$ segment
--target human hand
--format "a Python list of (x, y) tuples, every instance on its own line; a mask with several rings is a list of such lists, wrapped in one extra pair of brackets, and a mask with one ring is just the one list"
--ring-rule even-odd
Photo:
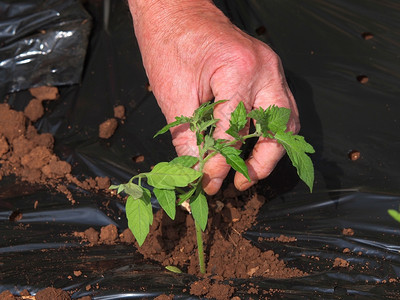
[[(269, 46), (239, 30), (208, 0), (187, 1), (181, 0), (130, 0), (129, 3), (134, 22), (135, 32), (151, 87), (159, 105), (168, 123), (174, 121), (176, 116), (190, 116), (199, 105), (214, 98), (218, 100), (229, 99), (229, 101), (217, 105), (214, 111), (214, 117), (220, 120), (214, 134), (215, 138), (232, 139), (225, 131), (229, 128), (230, 115), (239, 101), (243, 101), (247, 110), (260, 107), (267, 108), (270, 104), (291, 109), (291, 116), (288, 125), (288, 130), (297, 133), (300, 128), (297, 106), (286, 82), (283, 69), (279, 58)], [(241, 173), (236, 173), (234, 181), (236, 188), (243, 191), (270, 174), (284, 153), (283, 147), (276, 142), (265, 138), (259, 138), (247, 162), (251, 183)], [(230, 168), (226, 163), (225, 158), (220, 155), (216, 155), (208, 161), (204, 167), (203, 187), (206, 193), (212, 195), (218, 191)], [(171, 129), (174, 146), (178, 155), (199, 155), (194, 133), (190, 131), (186, 124)]]

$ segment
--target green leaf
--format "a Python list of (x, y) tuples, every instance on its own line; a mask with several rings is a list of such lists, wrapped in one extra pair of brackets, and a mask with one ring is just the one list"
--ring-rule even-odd
[(204, 231), (207, 225), (208, 217), (208, 206), (206, 197), (202, 189), (198, 188), (194, 197), (191, 199), (190, 204), (191, 210), (193, 217), (203, 231)]
[(297, 169), (297, 173), (302, 180), (307, 184), (312, 193), (314, 178), (314, 169), (313, 164), (310, 158), (306, 153), (313, 153), (315, 152), (312, 146), (305, 141), (304, 137), (298, 135), (294, 135), (290, 132), (277, 132), (274, 137), (279, 143), (283, 145), (292, 163)]
[[(126, 207), (126, 213), (128, 221), (128, 226), (132, 232), (138, 242), (139, 246), (142, 245), (149, 232), (149, 227), (152, 222), (152, 220), (149, 215), (148, 205), (147, 201), (144, 197), (139, 199), (135, 199), (131, 196), (128, 196)], [(147, 195), (144, 192), (143, 195)]]
[(124, 184), (124, 190), (127, 194), (132, 196), (135, 199), (141, 198), (143, 194), (143, 188), (138, 185), (132, 182), (127, 182), (129, 183)]
[(268, 127), (271, 132), (275, 133), (279, 131), (286, 131), (288, 121), (289, 121), (291, 110), (287, 108), (274, 106), (272, 106), (267, 109), (267, 111)]
[(119, 184), (121, 185), (112, 185), (108, 188), (111, 189), (117, 189), (117, 193), (119, 194), (120, 193), (124, 190), (125, 186), (124, 184)]
[(239, 102), (238, 106), (234, 110), (231, 115), (230, 122), (230, 126), (228, 130), (225, 132), (227, 133), (236, 139), (240, 140), (240, 136), (239, 131), (243, 129), (245, 126), (247, 122), (247, 113), (244, 105), (243, 102)]
[(154, 188), (153, 191), (160, 205), (171, 219), (173, 220), (175, 219), (176, 209), (176, 198), (175, 191), (173, 190), (162, 189)]
[(393, 209), (388, 209), (388, 214), (397, 221), (400, 222), (400, 212), (397, 211)]
[(235, 170), (241, 173), (250, 181), (250, 178), (248, 173), (248, 169), (246, 165), (244, 160), (240, 157), (241, 150), (235, 148), (231, 146), (226, 146), (223, 144), (216, 144), (215, 150), (222, 154), (225, 158), (227, 163), (228, 164)]
[(111, 189), (118, 189), (120, 185), (112, 185), (108, 188)]
[(182, 124), (190, 122), (191, 119), (188, 117), (180, 116), (182, 117), (177, 117), (175, 118), (176, 120), (166, 125), (156, 133), (153, 137), (154, 138), (166, 132), (171, 128), (179, 125)]
[(213, 115), (213, 110), (215, 106), (221, 103), (228, 101), (229, 100), (220, 100), (218, 101), (212, 102), (208, 102), (204, 103), (197, 108), (194, 112), (193, 117), (193, 121), (194, 123), (198, 123), (199, 121), (203, 121), (211, 119)]
[(287, 122), (289, 121), (290, 113), (290, 109), (274, 106), (270, 106), (265, 110), (261, 107), (250, 112), (249, 111), (248, 117), (255, 120), (259, 127), (256, 125), (256, 129), (262, 133), (264, 137), (270, 137), (269, 132), (275, 133), (279, 131), (285, 131), (287, 127)]
[(161, 189), (173, 189), (176, 187), (186, 187), (190, 183), (194, 181), (200, 177), (202, 173), (191, 168), (186, 167), (177, 164), (165, 162), (161, 162), (156, 165), (150, 173), (146, 173), (147, 181), (151, 186)]
[(196, 189), (194, 186), (193, 188), (186, 192), (186, 193), (179, 195), (179, 200), (178, 205), (182, 205), (181, 204), (192, 196), (196, 190)]
[(152, 225), (153, 221), (153, 211), (151, 201), (151, 194), (150, 190), (147, 189), (142, 187), (143, 193), (143, 195), (141, 199), (143, 199), (144, 204), (145, 202), (145, 207), (146, 207), (149, 219), (149, 224)]
[(177, 274), (183, 273), (178, 267), (174, 266), (166, 266), (165, 269), (168, 269), (166, 270), (170, 271), (174, 273), (178, 273)]
[(203, 147), (205, 150), (205, 151), (209, 150), (213, 147), (215, 142), (213, 138), (211, 136), (207, 135), (206, 135), (204, 140), (204, 144)]
[(195, 132), (196, 136), (196, 142), (198, 146), (202, 144), (204, 141), (204, 135), (201, 133), (197, 131)]
[(168, 163), (173, 164), (177, 164), (190, 168), (194, 166), (199, 160), (199, 158), (197, 157), (187, 155), (183, 155), (183, 156), (176, 157)]
[(215, 125), (218, 121), (218, 119), (209, 119), (211, 120), (202, 121), (204, 122), (199, 122), (198, 129), (199, 132), (202, 132), (209, 128), (210, 126), (215, 127)]

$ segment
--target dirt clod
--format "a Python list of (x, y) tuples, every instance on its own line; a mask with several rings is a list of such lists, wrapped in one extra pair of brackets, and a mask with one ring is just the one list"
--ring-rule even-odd
[(361, 35), (364, 40), (369, 40), (374, 38), (374, 35), (372, 33), (368, 32), (363, 32)]
[(349, 236), (353, 236), (354, 234), (354, 230), (350, 228), (343, 228), (342, 233), (344, 235)]
[(341, 258), (335, 258), (333, 265), (333, 267), (340, 267), (347, 268), (349, 266), (349, 262)]
[(356, 150), (351, 150), (348, 154), (349, 159), (353, 161), (358, 160), (361, 156), (361, 155), (360, 151)]
[(174, 296), (172, 295), (167, 295), (164, 294), (160, 295), (154, 298), (154, 300), (173, 300)]
[(359, 75), (358, 77), (357, 75), (357, 79), (360, 83), (364, 84), (368, 83), (369, 79), (368, 76), (364, 75)]
[(28, 118), (33, 122), (35, 122), (44, 115), (44, 109), (41, 101), (37, 99), (32, 99), (25, 108), (24, 111), (24, 115)]
[(114, 117), (120, 119), (124, 119), (125, 117), (125, 107), (123, 105), (119, 105), (115, 107), (114, 108)]
[(85, 229), (84, 235), (88, 241), (92, 244), (97, 244), (99, 240), (99, 233), (92, 227), (86, 230)]
[(10, 291), (6, 290), (1, 293), (0, 294), (0, 300), (15, 300), (16, 298)]
[(102, 123), (99, 127), (99, 137), (105, 139), (107, 139), (111, 137), (114, 133), (118, 125), (118, 123), (116, 119), (114, 118), (110, 118)]
[(121, 233), (119, 237), (120, 237), (121, 242), (122, 242), (126, 243), (131, 244), (135, 242), (135, 238), (130, 229), (128, 228)]
[(100, 237), (100, 242), (106, 244), (115, 244), (115, 243), (118, 238), (118, 231), (116, 226), (112, 224), (110, 224), (106, 226), (101, 228)]
[(37, 87), (29, 89), (29, 91), (33, 97), (34, 97), (40, 101), (47, 100), (54, 100), (58, 98), (59, 96), (58, 87), (42, 86), (41, 87)]
[(47, 288), (46, 288), (37, 292), (36, 296), (36, 300), (70, 300), (71, 298), (69, 294), (61, 289), (51, 288), (53, 287), (49, 287)]

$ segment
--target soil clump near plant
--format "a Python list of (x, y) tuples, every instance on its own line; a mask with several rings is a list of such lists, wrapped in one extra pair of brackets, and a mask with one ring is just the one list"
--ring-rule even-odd
[[(236, 192), (232, 186), (210, 200), (210, 216), (204, 238), (204, 246), (206, 251), (207, 271), (208, 275), (218, 275), (225, 279), (234, 278), (264, 277), (283, 278), (292, 278), (306, 275), (306, 273), (296, 268), (288, 268), (284, 262), (271, 250), (263, 251), (253, 245), (243, 235), (249, 228), (255, 224), (257, 215), (265, 200), (263, 196), (256, 194), (255, 189), (242, 193)], [(185, 212), (177, 210), (176, 220), (172, 220), (161, 210), (155, 214), (153, 224), (150, 229), (150, 233), (143, 245), (137, 250), (147, 258), (155, 259), (165, 266), (172, 265), (185, 269), (191, 274), (199, 274), (196, 245), (195, 228), (192, 216)]]

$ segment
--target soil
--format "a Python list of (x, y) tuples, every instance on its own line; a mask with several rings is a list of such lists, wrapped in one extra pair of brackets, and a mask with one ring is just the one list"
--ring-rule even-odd
[(57, 87), (47, 86), (40, 86), (42, 87), (37, 87), (29, 89), (29, 91), (33, 97), (34, 97), (40, 101), (47, 100), (56, 100), (59, 96), (59, 92)]
[[(72, 234), (90, 245), (113, 245), (119, 243), (135, 244), (138, 251), (147, 259), (155, 260), (164, 266), (175, 266), (188, 273), (199, 276), (199, 280), (192, 283), (189, 288), (191, 295), (202, 297), (220, 299), (240, 299), (234, 296), (235, 288), (231, 279), (235, 278), (246, 279), (254, 277), (273, 278), (293, 278), (307, 275), (306, 271), (290, 267), (272, 250), (262, 250), (253, 245), (244, 235), (247, 230), (256, 224), (256, 217), (266, 199), (253, 188), (245, 192), (238, 192), (232, 185), (209, 200), (210, 214), (207, 229), (203, 236), (204, 240), (207, 268), (207, 274), (203, 276), (199, 275), (194, 222), (192, 216), (182, 209), (177, 211), (176, 219), (172, 221), (162, 210), (156, 211), (148, 238), (140, 248), (130, 230), (126, 228), (120, 235), (116, 226), (112, 224), (103, 227), (98, 231), (91, 227), (83, 232), (76, 232)], [(109, 192), (110, 180), (106, 177), (87, 178), (80, 180), (71, 174), (71, 165), (57, 157), (53, 151), (54, 139), (50, 134), (37, 132), (31, 121), (41, 117), (34, 115), (32, 106), (39, 105), (43, 108), (42, 100), (57, 97), (59, 93), (46, 88), (40, 90), (46, 95), (39, 95), (35, 91), (31, 92), (36, 98), (31, 101), (23, 112), (18, 112), (10, 108), (9, 104), (0, 104), (0, 177), (13, 174), (22, 180), (30, 183), (47, 185), (63, 193), (74, 204), (68, 185), (73, 184), (83, 189), (89, 190)], [(69, 293), (55, 288), (47, 288), (37, 293), (36, 299), (70, 299)], [(283, 235), (263, 240), (274, 242), (296, 243), (296, 238)], [(349, 262), (337, 257), (333, 263), (334, 268), (350, 268)], [(23, 299), (19, 296), (13, 296), (10, 292), (6, 291), (0, 294), (0, 299)], [(10, 221), (23, 220), (23, 214), (16, 210), (10, 217)], [(253, 286), (248, 289), (248, 295), (262, 296), (257, 286)], [(117, 127), (118, 121), (114, 118), (108, 126), (112, 135)], [(354, 235), (352, 228), (343, 228), (342, 235)], [(173, 295), (160, 295), (155, 299), (173, 299)], [(114, 111), (116, 118), (125, 118), (121, 111)], [(77, 277), (83, 275), (79, 269), (72, 274)], [(350, 251), (347, 247), (342, 253), (347, 253)], [(39, 204), (36, 200), (34, 208)], [(273, 294), (272, 289), (268, 294)]]
[(33, 122), (35, 122), (44, 115), (44, 108), (41, 101), (37, 99), (32, 99), (28, 104), (25, 109), (23, 114)]
[[(192, 295), (218, 299), (230, 299), (236, 289), (228, 281), (233, 278), (249, 278), (254, 277), (277, 278), (290, 278), (308, 275), (304, 271), (294, 268), (287, 267), (284, 261), (280, 260), (278, 255), (271, 250), (263, 251), (256, 247), (242, 235), (256, 223), (256, 217), (265, 200), (263, 196), (257, 194), (254, 188), (249, 191), (240, 193), (231, 185), (226, 189), (210, 199), (210, 216), (206, 232), (203, 234), (207, 264), (207, 274), (190, 286), (190, 291)], [(154, 220), (147, 238), (143, 245), (139, 247), (129, 229), (125, 229), (119, 236), (116, 226), (111, 224), (100, 229), (100, 233), (93, 228), (89, 228), (84, 232), (75, 232), (74, 235), (88, 242), (90, 246), (105, 244), (109, 245), (121, 242), (130, 244), (134, 243), (138, 251), (147, 259), (156, 260), (164, 266), (173, 265), (190, 274), (199, 276), (199, 272), (194, 222), (192, 216), (187, 211), (178, 209), (175, 220), (171, 220), (161, 209), (154, 214)], [(296, 242), (295, 238), (282, 236), (273, 239), (273, 241), (288, 242)]]
[(119, 105), (115, 107), (114, 108), (114, 117), (120, 119), (125, 119), (125, 107), (123, 105)]
[[(9, 291), (7, 290), (0, 293), (0, 300), (56, 300), (70, 300), (71, 298), (68, 292), (64, 291), (64, 290), (51, 287), (46, 288), (41, 290), (37, 292), (35, 296), (33, 296), (26, 290), (21, 291), (18, 296), (14, 295)], [(88, 300), (93, 299), (89, 296), (85, 296), (77, 299), (78, 300)]]
[(113, 135), (118, 126), (118, 123), (116, 119), (114, 118), (110, 118), (99, 125), (99, 137), (104, 139), (108, 139), (109, 138)]
[[(15, 111), (7, 104), (4, 103), (0, 105), (0, 179), (4, 176), (14, 174), (23, 181), (35, 184), (41, 184), (49, 186), (66, 195), (69, 200), (73, 203), (75, 202), (67, 186), (72, 183), (83, 189), (97, 191), (102, 190), (107, 192), (110, 185), (110, 180), (106, 177), (86, 178), (82, 181), (71, 175), (71, 164), (60, 159), (53, 153), (54, 139), (50, 133), (38, 133), (33, 124), (24, 114), (24, 112)], [(35, 90), (34, 94), (42, 99), (54, 98), (56, 94), (54, 90), (47, 87), (39, 90), (45, 94), (40, 96)]]

